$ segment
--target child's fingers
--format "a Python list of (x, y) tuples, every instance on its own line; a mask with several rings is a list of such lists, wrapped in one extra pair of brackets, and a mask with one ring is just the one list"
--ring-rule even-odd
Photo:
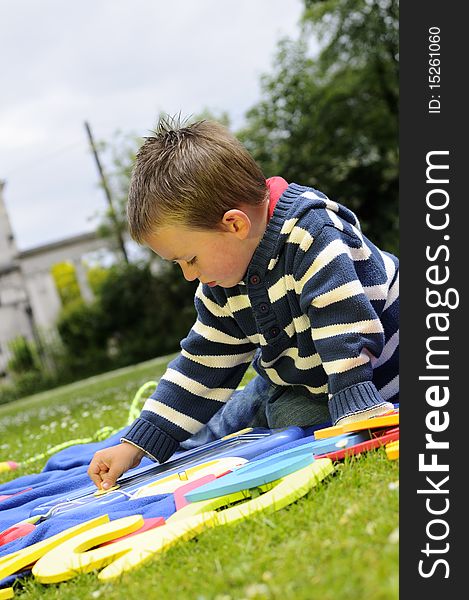
[(117, 479), (128, 469), (138, 465), (144, 453), (141, 449), (127, 443), (123, 443), (116, 446), (106, 449), (98, 451), (94, 456), (90, 464), (87, 472), (89, 477), (98, 488), (103, 489), (108, 489), (116, 484)]
[(98, 473), (92, 473), (88, 472), (89, 477), (99, 490), (101, 488), (102, 478), (100, 474)]
[(104, 475), (108, 472), (109, 469), (107, 465), (101, 461), (95, 460), (93, 459), (89, 466), (87, 473), (90, 478), (95, 485), (100, 489), (102, 484)]
[(119, 463), (112, 465), (106, 471), (102, 471), (101, 474), (102, 483), (101, 486), (102, 489), (108, 489), (116, 485), (116, 481), (122, 474), (126, 469)]

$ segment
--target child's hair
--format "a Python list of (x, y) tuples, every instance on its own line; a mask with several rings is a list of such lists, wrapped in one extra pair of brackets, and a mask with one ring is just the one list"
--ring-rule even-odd
[(216, 122), (204, 120), (191, 124), (181, 123), (178, 118), (161, 117), (153, 136), (147, 137), (137, 154), (130, 182), (127, 211), (130, 234), (140, 244), (161, 226), (183, 224), (191, 228), (204, 230), (217, 228), (225, 212), (242, 204), (259, 205), (265, 201), (267, 190), (265, 178), (261, 170), (247, 150), (225, 127)]

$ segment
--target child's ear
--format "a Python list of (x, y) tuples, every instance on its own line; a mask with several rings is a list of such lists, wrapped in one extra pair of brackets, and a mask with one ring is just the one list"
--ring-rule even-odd
[(252, 225), (250, 218), (246, 213), (238, 209), (231, 209), (224, 214), (221, 223), (222, 228), (224, 231), (236, 234), (239, 239), (246, 239), (250, 232)]

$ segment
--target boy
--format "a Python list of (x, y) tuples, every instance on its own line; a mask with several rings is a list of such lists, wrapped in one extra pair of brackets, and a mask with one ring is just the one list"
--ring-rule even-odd
[[(275, 428), (290, 425), (310, 426), (331, 420), (335, 424), (376, 416), (389, 411), (398, 400), (398, 259), (379, 249), (363, 236), (354, 213), (314, 189), (288, 183), (278, 176), (267, 180), (245, 147), (220, 124), (203, 120), (188, 126), (174, 125), (163, 119), (138, 152), (129, 188), (128, 213), (130, 232), (135, 241), (148, 246), (163, 259), (177, 262), (187, 280), (200, 280), (195, 299), (198, 320), (182, 343), (180, 355), (172, 361), (154, 393), (119, 445), (95, 453), (87, 473), (98, 487), (109, 489), (123, 472), (138, 465), (144, 454), (163, 463), (180, 447), (188, 448), (252, 425)], [(242, 391), (235, 391), (251, 361), (258, 374)]]

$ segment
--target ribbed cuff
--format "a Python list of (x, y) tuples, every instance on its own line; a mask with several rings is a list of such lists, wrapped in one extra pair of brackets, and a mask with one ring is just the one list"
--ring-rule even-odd
[(380, 405), (385, 404), (385, 402), (372, 382), (364, 382), (340, 391), (333, 395), (328, 404), (332, 422), (335, 424), (341, 418), (350, 415), (359, 413)]
[(147, 420), (138, 417), (130, 427), (127, 433), (122, 439), (141, 448), (154, 459), (161, 463), (169, 459), (174, 452), (178, 449), (179, 443), (165, 433)]

